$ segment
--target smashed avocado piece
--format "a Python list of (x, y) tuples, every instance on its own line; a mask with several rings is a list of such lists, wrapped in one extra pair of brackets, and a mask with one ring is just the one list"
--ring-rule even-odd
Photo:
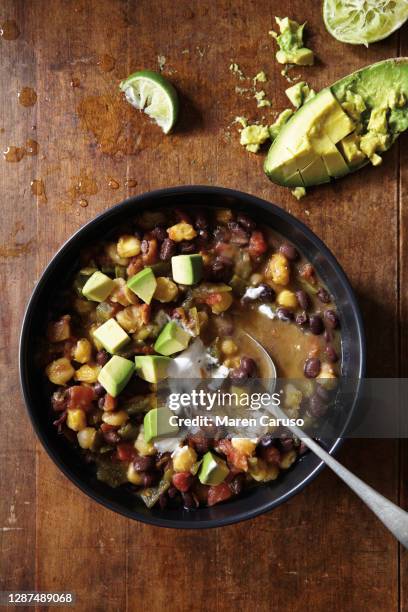
[(261, 145), (265, 143), (270, 137), (270, 135), (268, 127), (263, 125), (253, 124), (245, 127), (241, 130), (240, 137), (240, 144), (244, 146), (250, 152), (257, 153)]
[(275, 38), (279, 48), (276, 54), (277, 61), (282, 64), (313, 65), (314, 61), (314, 56), (313, 51), (305, 47), (303, 43), (303, 34), (306, 23), (300, 24), (286, 17), (282, 19), (278, 17), (274, 17), (280, 31), (279, 35), (273, 31), (269, 33)]
[(316, 95), (316, 93), (305, 81), (301, 81), (286, 89), (285, 92), (287, 96), (290, 101), (297, 109), (304, 104)]
[(259, 108), (264, 107), (271, 106), (271, 101), (266, 98), (266, 94), (264, 90), (260, 90), (254, 94), (254, 96), (257, 101), (257, 107)]
[(269, 126), (269, 131), (270, 137), (273, 141), (277, 137), (282, 128), (287, 122), (293, 114), (293, 109), (286, 109), (281, 112), (273, 124)]
[(291, 192), (296, 199), (299, 200), (305, 196), (306, 194), (306, 189), (303, 187), (296, 187), (295, 189), (291, 191)]

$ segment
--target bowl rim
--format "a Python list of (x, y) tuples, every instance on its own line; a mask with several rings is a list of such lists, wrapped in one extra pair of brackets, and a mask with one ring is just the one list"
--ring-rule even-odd
[[(119, 214), (128, 207), (156, 199), (163, 199), (162, 206), (166, 207), (164, 196), (170, 197), (188, 193), (196, 195), (212, 195), (232, 198), (246, 207), (252, 205), (258, 210), (263, 209), (292, 225), (307, 237), (322, 254), (334, 267), (346, 292), (355, 320), (358, 333), (359, 361), (358, 386), (350, 412), (349, 420), (354, 413), (361, 393), (361, 379), (365, 376), (366, 364), (366, 340), (361, 312), (357, 300), (347, 276), (337, 259), (321, 239), (304, 223), (277, 205), (251, 194), (233, 189), (209, 185), (180, 185), (146, 192), (127, 198), (103, 211), (76, 230), (59, 248), (43, 270), (30, 296), (23, 316), (19, 344), (19, 379), (25, 407), (34, 430), (47, 454), (64, 475), (86, 495), (103, 506), (128, 518), (159, 527), (183, 529), (207, 529), (229, 525), (254, 518), (279, 506), (304, 489), (326, 466), (322, 460), (297, 485), (274, 500), (265, 502), (249, 510), (238, 511), (233, 516), (216, 519), (207, 519), (196, 522), (182, 519), (176, 520), (147, 515), (126, 508), (117, 502), (108, 499), (84, 482), (65, 464), (48, 442), (48, 437), (42, 430), (27, 383), (26, 354), (28, 348), (29, 330), (29, 323), (37, 302), (50, 276), (64, 254), (76, 240), (96, 224)], [(334, 455), (344, 442), (344, 438), (339, 437), (332, 444), (329, 453)]]

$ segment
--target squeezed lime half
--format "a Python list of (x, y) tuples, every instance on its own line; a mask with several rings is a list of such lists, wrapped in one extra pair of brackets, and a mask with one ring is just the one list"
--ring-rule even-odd
[(142, 110), (158, 124), (166, 135), (173, 127), (177, 119), (178, 109), (178, 98), (176, 90), (171, 83), (160, 74), (153, 71), (143, 70), (132, 74), (120, 83), (120, 88), (125, 94), (127, 101), (138, 110)]
[(351, 44), (362, 44), (366, 45), (384, 39), (401, 27), (408, 18), (408, 0), (323, 0), (323, 17), (326, 28), (331, 35), (339, 41)]

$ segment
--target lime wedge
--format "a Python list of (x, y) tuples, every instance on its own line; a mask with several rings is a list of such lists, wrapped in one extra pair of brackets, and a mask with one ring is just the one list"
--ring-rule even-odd
[(138, 110), (142, 110), (157, 123), (166, 134), (170, 131), (176, 122), (178, 110), (178, 98), (176, 90), (170, 82), (161, 75), (153, 71), (146, 70), (133, 73), (120, 83), (120, 88), (125, 94), (127, 101)]
[(323, 17), (326, 28), (333, 37), (342, 42), (353, 44), (362, 44), (366, 45), (384, 39), (401, 27), (408, 18), (408, 0), (324, 0), (323, 7)]

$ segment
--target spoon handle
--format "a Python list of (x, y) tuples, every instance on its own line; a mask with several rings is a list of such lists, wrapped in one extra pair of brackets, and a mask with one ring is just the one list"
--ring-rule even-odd
[(328, 453), (318, 444), (310, 438), (305, 438), (303, 432), (302, 441), (321, 459), (358, 495), (405, 548), (408, 548), (408, 513), (399, 507), (369, 486), (342, 465)]
[[(292, 433), (302, 440), (304, 444), (341, 478), (355, 493), (374, 513), (404, 547), (408, 549), (408, 513), (376, 491), (356, 476), (341, 464), (301, 429), (296, 426), (288, 426)], [(270, 408), (277, 418), (287, 418), (285, 414), (281, 408), (275, 406)]]

